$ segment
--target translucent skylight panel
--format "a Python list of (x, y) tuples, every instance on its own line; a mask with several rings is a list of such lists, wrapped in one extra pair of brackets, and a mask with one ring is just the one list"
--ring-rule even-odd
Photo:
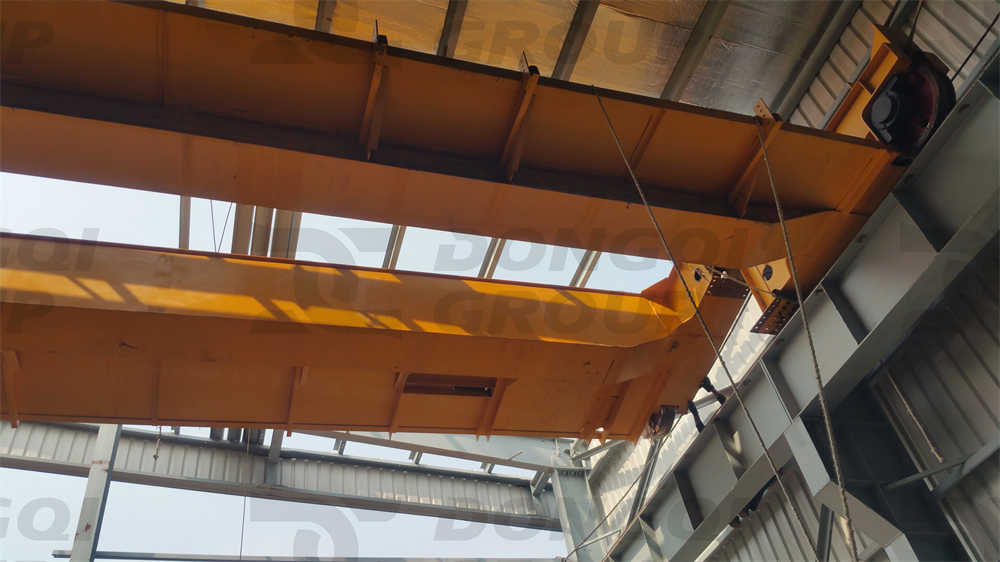
[(672, 263), (665, 260), (609, 253), (602, 253), (586, 286), (588, 288), (638, 293), (668, 276), (672, 268)]
[(232, 237), (236, 211), (234, 203), (200, 198), (191, 198), (191, 207), (189, 241), (189, 249), (193, 250), (228, 253), (232, 250)]
[(490, 242), (488, 237), (413, 227), (407, 227), (402, 242), (397, 263), (397, 269), (424, 272), (466, 276), (476, 276), (479, 272)]
[(295, 259), (335, 264), (381, 267), (392, 227), (388, 224), (340, 217), (303, 213), (300, 225), (300, 231)]
[(0, 229), (10, 232), (141, 245), (176, 248), (178, 243), (179, 197), (174, 195), (18, 174), (0, 173)]
[(519, 241), (507, 241), (499, 260), (494, 275), (495, 279), (554, 285), (568, 285), (581, 261), (585, 251), (580, 249)]

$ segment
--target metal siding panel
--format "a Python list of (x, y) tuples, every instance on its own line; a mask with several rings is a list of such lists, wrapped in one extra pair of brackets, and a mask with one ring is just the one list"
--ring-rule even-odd
[(849, 88), (849, 83), (835, 71), (834, 67), (828, 61), (820, 70), (817, 80), (823, 83), (826, 89), (834, 98), (834, 102), (829, 106), (833, 108), (833, 104), (846, 89)]
[[(842, 38), (835, 47), (831, 53), (830, 61), (837, 73), (847, 81), (851, 81), (855, 74), (861, 61), (865, 61), (866, 58), (859, 59), (854, 56)], [(850, 38), (855, 36), (849, 32)]]
[(809, 121), (815, 124), (820, 128), (825, 121), (826, 110), (818, 104), (814, 98), (807, 92), (800, 104), (798, 109), (809, 119)]
[(813, 126), (805, 117), (803, 113), (800, 109), (796, 109), (789, 120), (793, 124), (803, 126)]
[(888, 3), (882, 0), (863, 0), (862, 8), (869, 20), (875, 23), (881, 24), (887, 21), (892, 10), (892, 6)]
[[(875, 379), (875, 387), (882, 397), (920, 470), (939, 465), (917, 425), (922, 425), (930, 440), (947, 461), (961, 459), (987, 445), (1000, 431), (1000, 406), (994, 398), (1000, 394), (997, 361), (1000, 351), (994, 322), (999, 302), (995, 279), (997, 268), (997, 244), (995, 240), (952, 286), (933, 310), (929, 311)], [(952, 522), (976, 559), (998, 559), (1000, 551), (995, 532), (1000, 518), (1000, 475), (995, 454), (946, 494), (943, 501)], [(913, 412), (912, 417), (889, 379), (890, 373)], [(949, 476), (946, 471), (931, 479), (937, 486)]]
[[(764, 560), (801, 560), (813, 557), (809, 552), (808, 541), (802, 535), (792, 507), (788, 505), (777, 486), (771, 486), (765, 492), (757, 509), (744, 519), (741, 525), (717, 546), (710, 557), (722, 560), (749, 560), (754, 562)], [(789, 468), (783, 473), (782, 478), (798, 508), (802, 513), (810, 533), (815, 536), (818, 526), (818, 505), (811, 500), (796, 469)], [(848, 560), (845, 540), (835, 529), (832, 542), (831, 560)], [(862, 551), (870, 542), (859, 536), (858, 547)]]

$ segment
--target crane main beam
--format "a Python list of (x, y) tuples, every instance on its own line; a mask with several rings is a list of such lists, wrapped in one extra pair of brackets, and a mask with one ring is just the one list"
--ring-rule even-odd
[(265, 427), (319, 430), (348, 430), (638, 438), (651, 411), (663, 404), (682, 408), (715, 358), (692, 320), (694, 310), (680, 286), (679, 275), (688, 277), (704, 315), (723, 332), (732, 322), (742, 299), (720, 288), (724, 283), (699, 266), (683, 265), (641, 295), (340, 266), (252, 256), (227, 255), (7, 234), (0, 235), (0, 347), (2, 351), (3, 419), (20, 420)]
[[(5, 2), (2, 20), (19, 42), (1, 52), (2, 170), (300, 211), (658, 258), (665, 257), (628, 181), (593, 94), (600, 93), (629, 153), (642, 143), (644, 156), (637, 169), (678, 261), (744, 268), (783, 258), (785, 252), (767, 189), (759, 188), (736, 210), (726, 199), (737, 183), (766, 185), (766, 171), (755, 163), (757, 133), (754, 118), (539, 77), (527, 115), (515, 120), (524, 99), (523, 74), (395, 48), (389, 33), (388, 46), (191, 7), (164, 3), (90, 2)], [(875, 142), (784, 124), (768, 147), (803, 278), (818, 278), (900, 174), (886, 148)], [(381, 68), (390, 78), (379, 82), (380, 123), (378, 143), (360, 143), (374, 75)], [(519, 123), (520, 160), (511, 177), (500, 163), (514, 122)], [(841, 208), (843, 200), (860, 200), (848, 212)]]

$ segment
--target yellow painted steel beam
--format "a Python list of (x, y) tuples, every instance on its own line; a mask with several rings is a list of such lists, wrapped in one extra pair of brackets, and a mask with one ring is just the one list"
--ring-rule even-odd
[[(222, 200), (251, 202), (263, 206), (366, 219), (641, 256), (666, 258), (644, 209), (635, 203), (432, 173), (284, 149), (3, 106), (0, 110), (0, 165), (5, 171), (127, 187), (154, 186), (154, 190)], [(737, 268), (763, 263), (785, 255), (778, 224), (675, 208), (653, 207), (678, 260)], [(793, 218), (787, 222), (798, 254), (820, 257), (827, 264), (865, 220), (865, 214), (821, 211)], [(819, 231), (830, 231), (830, 238), (815, 237)]]
[[(6, 2), (1, 17), (13, 40), (0, 54), (3, 81), (0, 167), (7, 171), (226, 200), (288, 210), (311, 212), (654, 257), (664, 257), (620, 162), (591, 88), (541, 77), (532, 88), (530, 111), (522, 111), (525, 89), (522, 74), (396, 49), (380, 50), (365, 42), (183, 6), (153, 3)], [(741, 268), (782, 258), (784, 251), (768, 191), (751, 187), (767, 180), (762, 166), (756, 166), (757, 128), (750, 117), (602, 90), (610, 114), (680, 261)], [(768, 151), (790, 221), (794, 253), (806, 267), (825, 268), (892, 185), (899, 171), (880, 144), (785, 124), (769, 138)], [(379, 69), (391, 77), (378, 83), (378, 144), (371, 143), (372, 76)], [(505, 156), (513, 123), (517, 123), (518, 166)], [(735, 188), (742, 195), (736, 212), (727, 200)], [(842, 204), (847, 197), (860, 202), (847, 212)]]
[(3, 277), (0, 281), (4, 302), (37, 303), (41, 297), (51, 306), (166, 313), (352, 328), (559, 342), (620, 347), (629, 347), (667, 336), (694, 313), (685, 305), (677, 311), (640, 295), (365, 268), (256, 259), (249, 256), (225, 256), (5, 235), (0, 238), (0, 250), (8, 254), (3, 260)]
[(712, 294), (703, 267), (684, 265), (643, 295), (637, 295), (184, 251), (173, 251), (5, 234), (0, 236), (0, 348), (4, 355), (0, 416), (13, 420), (109, 421), (182, 425), (239, 425), (307, 429), (351, 429), (533, 435), (596, 435), (597, 427), (606, 427), (604, 437), (637, 438), (652, 410), (661, 404), (683, 407), (714, 358), (705, 341), (691, 334), (693, 310), (677, 279), (684, 274), (695, 287), (700, 308), (722, 333), (730, 326), (742, 299)]

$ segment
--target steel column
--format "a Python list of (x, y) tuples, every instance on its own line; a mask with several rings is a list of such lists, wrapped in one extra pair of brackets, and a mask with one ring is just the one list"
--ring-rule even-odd
[(70, 558), (72, 562), (89, 562), (95, 558), (114, 463), (121, 433), (121, 425), (102, 424), (98, 431), (88, 472), (86, 487)]
[(190, 244), (190, 230), (191, 208), (191, 197), (182, 195), (179, 199), (179, 227), (178, 248), (183, 249), (188, 249)]
[(600, 523), (599, 512), (596, 508), (587, 481), (585, 469), (571, 468), (554, 469), (552, 480), (560, 522), (567, 547), (567, 551), (571, 553), (568, 559), (582, 562), (599, 561), (603, 550), (602, 545), (593, 543), (577, 548), (577, 546), (592, 538), (591, 534)]

